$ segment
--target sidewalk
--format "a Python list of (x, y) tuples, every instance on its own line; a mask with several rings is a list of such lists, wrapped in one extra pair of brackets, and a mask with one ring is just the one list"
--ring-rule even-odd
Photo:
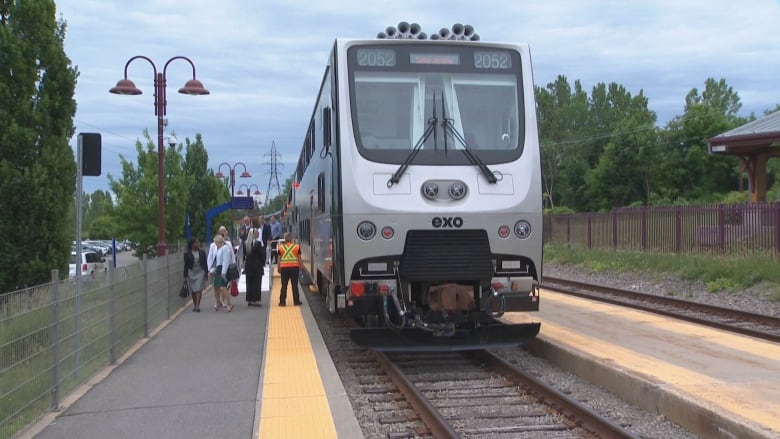
[(234, 306), (233, 312), (213, 311), (214, 298), (210, 288), (204, 293), (200, 313), (191, 312), (191, 301), (153, 336), (142, 341), (126, 355), (70, 398), (65, 411), (55, 418), (51, 415), (20, 437), (41, 439), (80, 438), (188, 438), (252, 438), (257, 425), (258, 392), (269, 306), (268, 275), (263, 277), (262, 307), (248, 307), (244, 297), (243, 275), (239, 284), (240, 295), (232, 298)]

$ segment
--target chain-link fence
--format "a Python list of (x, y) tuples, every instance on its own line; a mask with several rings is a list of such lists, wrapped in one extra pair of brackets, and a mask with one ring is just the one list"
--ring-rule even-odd
[(178, 295), (182, 283), (183, 259), (181, 252), (140, 261), (93, 276), (60, 280), (58, 272), (53, 270), (51, 283), (3, 294), (0, 298), (0, 438), (9, 438), (48, 412), (57, 409), (66, 396), (105, 367), (109, 365), (183, 306), (186, 300)]

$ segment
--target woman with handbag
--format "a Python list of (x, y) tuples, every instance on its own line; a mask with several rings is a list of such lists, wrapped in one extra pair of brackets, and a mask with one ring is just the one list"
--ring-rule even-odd
[(223, 302), (228, 312), (232, 311), (231, 297), (227, 290), (229, 283), (226, 277), (229, 264), (233, 262), (233, 251), (225, 242), (225, 238), (218, 234), (213, 238), (217, 248), (214, 262), (210, 272), (214, 277), (214, 287), (216, 303), (214, 307), (215, 311), (219, 311), (219, 304)]
[(200, 312), (200, 303), (205, 284), (208, 271), (207, 259), (205, 251), (200, 248), (200, 243), (196, 237), (189, 237), (187, 244), (187, 248), (184, 254), (184, 282), (188, 285), (193, 305), (193, 312)]

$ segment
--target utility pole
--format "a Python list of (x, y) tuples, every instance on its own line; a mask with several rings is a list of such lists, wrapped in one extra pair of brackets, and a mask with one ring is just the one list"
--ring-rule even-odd
[(270, 156), (269, 160), (267, 163), (270, 167), (269, 175), (270, 173), (268, 185), (265, 195), (265, 203), (267, 203), (270, 198), (270, 194), (271, 188), (274, 183), (277, 191), (277, 195), (281, 195), (281, 190), (278, 178), (279, 168), (284, 165), (278, 161), (281, 156), (276, 149), (275, 143), (273, 140), (272, 143), (271, 152), (263, 155)]

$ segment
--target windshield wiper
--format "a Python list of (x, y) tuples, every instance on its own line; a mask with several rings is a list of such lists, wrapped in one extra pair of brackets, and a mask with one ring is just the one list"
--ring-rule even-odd
[[(442, 126), (445, 132), (451, 134), (463, 147), (463, 151), (470, 161), (479, 168), (489, 183), (494, 184), (498, 181), (497, 177), (494, 174), (469, 147), (464, 137), (458, 132), (453, 123), (453, 119), (446, 117), (446, 108), (444, 105), (444, 98), (442, 94), (442, 105), (443, 107)], [(445, 136), (445, 150), (446, 148), (446, 134)]]
[(434, 98), (434, 102), (432, 114), (432, 117), (428, 119), (425, 131), (423, 133), (416, 143), (412, 150), (397, 170), (387, 182), (387, 187), (389, 188), (398, 183), (406, 170), (419, 151), (430, 136), (432, 132), (434, 136), (434, 148), (436, 148), (437, 138), (435, 129), (438, 123), (435, 101), (435, 91), (433, 92)]

